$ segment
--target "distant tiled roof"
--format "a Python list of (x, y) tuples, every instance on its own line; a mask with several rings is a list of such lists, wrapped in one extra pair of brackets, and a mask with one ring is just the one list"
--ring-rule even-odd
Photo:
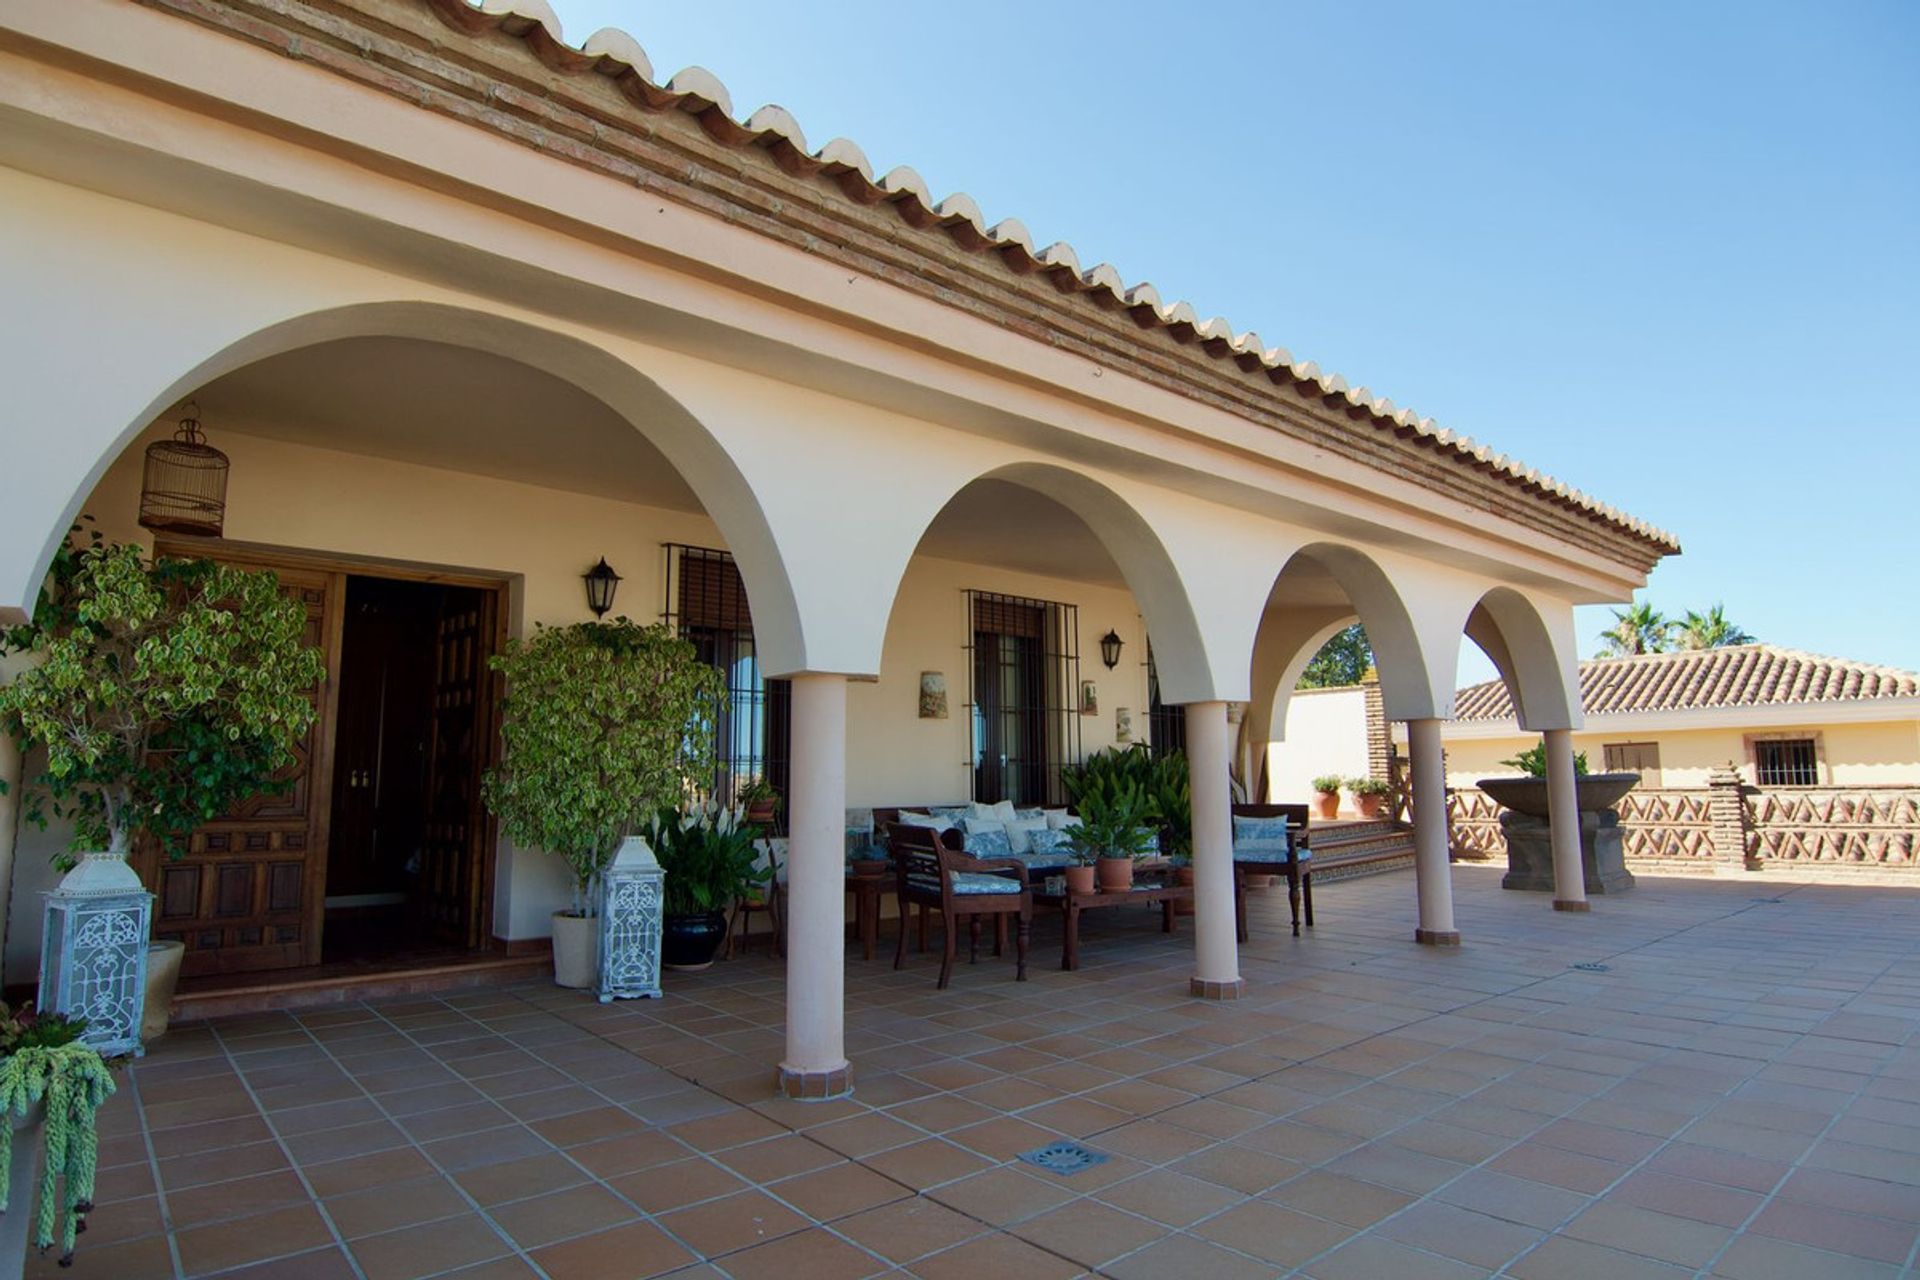
[[(1581, 700), (1587, 715), (1598, 715), (1826, 703), (1920, 696), (1920, 677), (1910, 672), (1759, 644), (1705, 650), (1586, 661), (1579, 664)], [(1496, 680), (1458, 690), (1455, 705), (1455, 721), (1494, 721), (1514, 718), (1515, 711), (1504, 683)]]

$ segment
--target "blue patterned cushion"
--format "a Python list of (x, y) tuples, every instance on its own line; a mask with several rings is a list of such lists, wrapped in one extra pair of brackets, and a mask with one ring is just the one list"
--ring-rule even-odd
[(1063, 830), (1050, 830), (1029, 832), (1029, 851), (1038, 854), (1067, 856), (1070, 845), (1070, 832)]
[(1014, 894), (1021, 892), (1022, 886), (1017, 882), (1009, 878), (988, 873), (966, 872), (952, 872), (952, 888), (955, 895), (981, 895)]
[(967, 811), (968, 806), (932, 806), (926, 811), (934, 817), (947, 819), (950, 824), (956, 827), (960, 825)]
[(1142, 860), (1153, 860), (1159, 858), (1161, 853), (1160, 844), (1160, 832), (1156, 830), (1148, 833), (1142, 849), (1138, 856)]
[(1004, 826), (970, 823), (965, 838), (965, 851), (968, 856), (976, 858), (1005, 858), (1014, 855), (1008, 832)]
[(1074, 864), (1071, 855), (1063, 849), (1050, 852), (1030, 852), (1012, 855), (1027, 866), (1030, 877), (1063, 869)]
[[(1284, 817), (1249, 817), (1234, 815), (1233, 820), (1233, 847), (1236, 861), (1267, 863), (1286, 861), (1292, 845), (1292, 828)], [(1300, 850), (1300, 856), (1304, 859), (1307, 855), (1307, 850)]]

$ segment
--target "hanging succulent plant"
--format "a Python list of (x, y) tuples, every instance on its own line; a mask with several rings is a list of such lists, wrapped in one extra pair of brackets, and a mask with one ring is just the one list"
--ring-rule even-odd
[(107, 1064), (94, 1049), (78, 1041), (85, 1021), (57, 1015), (38, 1016), (26, 1008), (13, 1015), (0, 1005), (0, 1214), (8, 1211), (15, 1189), (10, 1185), (15, 1119), (28, 1117), (36, 1106), (45, 1103), (41, 1172), (35, 1194), (30, 1242), (44, 1250), (52, 1244), (58, 1227), (62, 1266), (70, 1265), (78, 1232), (85, 1230), (85, 1217), (92, 1209), (98, 1148), (97, 1111), (116, 1090)]

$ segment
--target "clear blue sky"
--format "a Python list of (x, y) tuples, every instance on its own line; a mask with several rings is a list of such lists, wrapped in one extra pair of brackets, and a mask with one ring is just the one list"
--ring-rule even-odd
[[(1912, 527), (1920, 492), (1920, 2), (1472, 3), (970, 3), (956, 8), (875, 0), (631, 3), (553, 0), (572, 44), (608, 24), (637, 37), (662, 77), (697, 62), (729, 85), (738, 115), (773, 101), (793, 112), (815, 147), (838, 134), (860, 143), (879, 170), (910, 163), (942, 194), (967, 191), (991, 220), (1018, 216), (1043, 244), (1055, 239), (1230, 322), (1678, 534), (1686, 553), (1656, 569), (1645, 596), (1670, 615), (1723, 600), (1731, 617), (1767, 642), (1920, 670)], [(1579, 618), (1583, 653), (1591, 653), (1609, 612), (1590, 608)]]

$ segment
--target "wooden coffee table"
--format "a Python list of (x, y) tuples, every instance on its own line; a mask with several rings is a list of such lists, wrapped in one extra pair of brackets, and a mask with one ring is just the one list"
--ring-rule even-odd
[(1107, 892), (1047, 894), (1036, 888), (1033, 894), (1036, 904), (1058, 906), (1063, 915), (1063, 970), (1073, 971), (1079, 967), (1079, 923), (1081, 915), (1089, 909), (1129, 905), (1158, 904), (1162, 907), (1162, 931), (1170, 934), (1176, 931), (1176, 904), (1193, 901), (1193, 886), (1172, 883), (1170, 875), (1167, 882), (1150, 881), (1143, 883), (1138, 881), (1128, 890)]

